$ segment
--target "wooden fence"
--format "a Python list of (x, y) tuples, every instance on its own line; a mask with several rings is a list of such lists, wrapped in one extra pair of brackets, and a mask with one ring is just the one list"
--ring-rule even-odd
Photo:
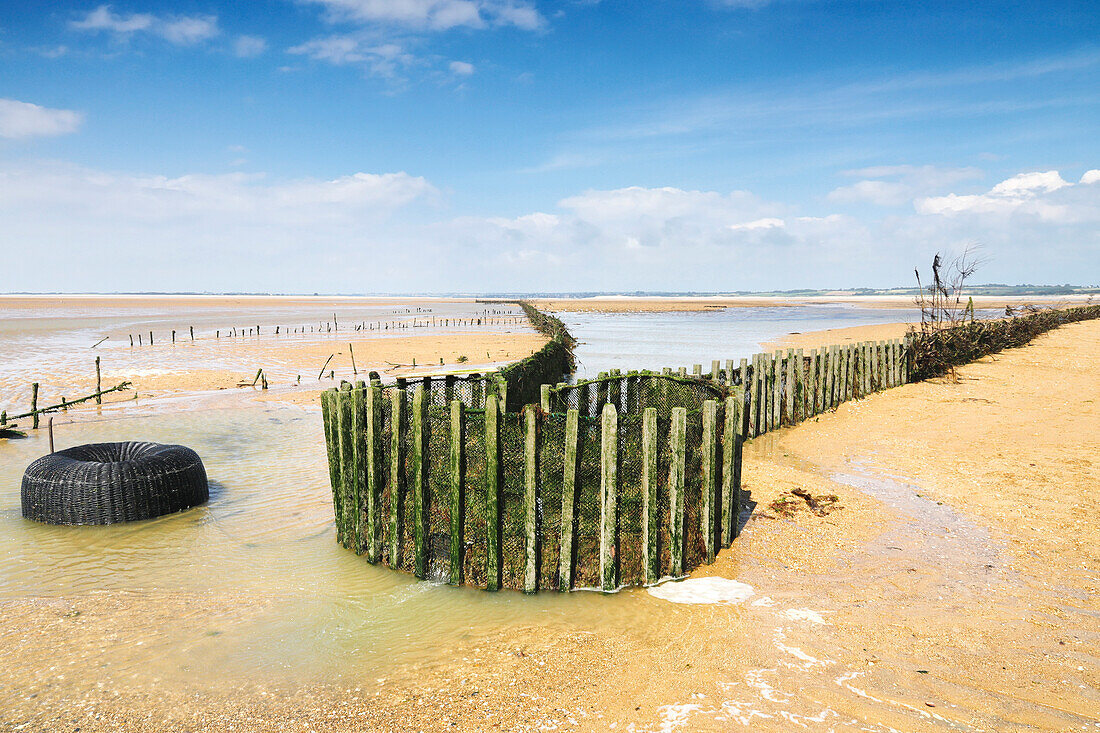
[(714, 558), (737, 534), (741, 509), (740, 472), (743, 397), (738, 387), (724, 401), (704, 400), (700, 410), (644, 408), (639, 413), (622, 415), (613, 403), (603, 405), (598, 416), (582, 415), (578, 408), (550, 414), (531, 404), (518, 412), (505, 412), (498, 394), (489, 394), (480, 410), (453, 399), (446, 408), (431, 406), (431, 392), (415, 385), (410, 406), (404, 389), (387, 390), (360, 382), (322, 393), (322, 403), (338, 541), (375, 563), (454, 585), (469, 584), (487, 589), (512, 588), (528, 592), (596, 588), (606, 591), (677, 577)]

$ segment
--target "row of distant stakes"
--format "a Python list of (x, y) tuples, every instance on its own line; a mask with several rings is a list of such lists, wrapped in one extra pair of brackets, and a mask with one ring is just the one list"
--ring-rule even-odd
[[(346, 382), (321, 394), (338, 542), (374, 562), (435, 581), (490, 589), (511, 588), (528, 592), (590, 588), (608, 591), (675, 578), (713, 560), (738, 534), (748, 512), (741, 488), (742, 442), (784, 425), (793, 425), (845, 402), (909, 381), (909, 339), (760, 354), (739, 361), (713, 362), (708, 373), (702, 368), (601, 374), (594, 380), (537, 384), (509, 374), (509, 367), (487, 375), (437, 375), (383, 384), (375, 372), (368, 381)], [(571, 342), (560, 321), (525, 305), (534, 326), (548, 335)], [(542, 352), (526, 360), (529, 372)]]
[[(366, 321), (351, 324), (351, 332), (394, 332), (422, 328), (468, 328), (527, 324), (527, 317), (512, 310), (487, 308), (475, 316), (457, 317), (433, 315), (430, 308), (417, 307), (394, 310), (393, 315), (411, 314), (413, 318)], [(33, 429), (39, 429), (41, 416), (67, 410), (74, 406), (93, 401), (101, 405), (105, 395), (130, 389), (133, 385), (127, 380), (106, 389), (102, 387), (101, 357), (95, 358), (95, 390), (90, 394), (72, 399), (62, 396), (55, 404), (39, 405), (41, 386), (37, 381), (30, 384), (30, 409), (10, 416), (6, 410), (0, 411), (0, 437), (11, 437), (24, 435), (12, 421), (25, 418), (31, 418)], [(296, 327), (277, 325), (268, 327), (268, 334), (276, 336), (341, 333), (341, 325), (335, 312), (331, 320)], [(242, 326), (214, 330), (212, 335), (215, 340), (226, 338), (259, 337), (264, 333), (260, 324), (249, 327)], [(151, 329), (146, 336), (142, 333), (127, 335), (130, 347), (155, 346), (155, 333)], [(241, 383), (268, 389), (267, 376), (262, 368), (251, 383)], [(173, 345), (177, 344), (177, 330), (170, 329), (164, 341)], [(184, 334), (189, 342), (196, 342), (195, 327), (190, 325)], [(97, 348), (111, 337), (107, 336), (96, 341), (91, 348)], [(346, 334), (348, 330), (346, 321), (342, 333)], [(322, 375), (329, 364), (326, 360)]]

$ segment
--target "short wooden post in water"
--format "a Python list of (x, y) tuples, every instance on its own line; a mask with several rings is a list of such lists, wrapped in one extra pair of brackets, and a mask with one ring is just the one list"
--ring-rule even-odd
[(660, 579), (660, 559), (658, 551), (658, 534), (659, 522), (656, 516), (658, 504), (657, 484), (658, 478), (658, 434), (657, 411), (655, 407), (646, 407), (643, 412), (642, 435), (642, 467), (641, 488), (642, 510), (642, 554), (645, 565), (645, 584), (654, 584)]
[(686, 408), (673, 408), (671, 417), (670, 444), (669, 487), (671, 576), (678, 577), (683, 575), (684, 527), (684, 505), (683, 501), (686, 467), (686, 436), (687, 414)]
[(102, 395), (98, 393), (102, 392), (101, 379), (101, 357), (97, 356), (95, 360), (96, 378), (96, 404), (102, 404)]
[(32, 415), (32, 425), (33, 429), (39, 429), (39, 415), (37, 411), (37, 406), (39, 387), (39, 383), (32, 383), (31, 409)]
[(524, 408), (525, 440), (524, 463), (524, 506), (526, 559), (524, 578), (524, 593), (535, 593), (538, 588), (538, 562), (537, 503), (539, 475), (537, 450), (538, 446), (538, 434), (537, 415), (533, 405), (529, 405)]
[(606, 591), (616, 590), (618, 583), (617, 560), (618, 529), (617, 522), (618, 479), (618, 417), (616, 408), (612, 403), (604, 406), (601, 418), (601, 464), (600, 563), (602, 590)]
[(405, 413), (405, 389), (396, 389), (391, 392), (391, 425), (389, 525), (390, 533), (389, 566), (399, 570), (402, 563), (402, 539), (401, 506), (405, 491), (404, 452), (404, 434), (406, 430)]
[(773, 361), (772, 378), (773, 382), (772, 393), (772, 406), (771, 421), (769, 426), (769, 430), (777, 428), (781, 425), (782, 397), (782, 380), (783, 358), (782, 352), (777, 351), (773, 356)]
[(574, 506), (577, 472), (579, 424), (579, 409), (568, 409), (566, 420), (563, 469), (559, 572), (559, 591), (569, 591), (572, 587), (573, 549), (574, 543)]
[[(367, 552), (369, 543), (369, 523), (364, 522), (365, 508), (367, 461), (367, 447), (364, 440), (365, 434), (366, 387), (360, 380), (350, 394), (352, 455), (353, 465), (353, 480), (351, 506), (353, 511), (352, 526), (355, 553), (360, 554)], [(266, 374), (262, 379), (266, 389)]]
[(339, 388), (338, 417), (338, 431), (340, 450), (341, 475), (340, 492), (340, 521), (338, 537), (344, 548), (350, 548), (354, 546), (355, 526), (354, 486), (355, 480), (354, 444), (356, 442), (352, 424), (352, 397), (349, 385), (345, 383)]
[(464, 567), (464, 529), (465, 507), (464, 485), (465, 457), (464, 421), (465, 411), (462, 402), (454, 399), (450, 403), (450, 462), (449, 466), (450, 480), (449, 514), (450, 524), (450, 563), (448, 580), (451, 585), (462, 585), (464, 581), (463, 573)]
[(717, 477), (717, 402), (713, 400), (705, 400), (703, 407), (702, 443), (701, 448), (702, 470), (702, 502), (700, 508), (700, 529), (704, 542), (704, 548), (707, 564), (713, 563), (715, 552), (715, 512), (718, 486)]
[(795, 386), (796, 378), (795, 354), (793, 350), (788, 350), (786, 356), (786, 369), (784, 390), (786, 419), (786, 424), (793, 425), (797, 422), (796, 415), (795, 402), (797, 395), (797, 391)]
[(372, 380), (366, 394), (367, 403), (365, 416), (366, 472), (368, 546), (367, 555), (370, 563), (378, 563), (381, 558), (382, 525), (380, 515), (381, 488), (383, 484), (381, 461), (382, 394), (381, 387)]
[(338, 541), (340, 540), (341, 512), (341, 505), (339, 499), (339, 488), (341, 484), (341, 470), (338, 422), (339, 418), (338, 397), (337, 390), (327, 390), (321, 393), (322, 415), (329, 468), (330, 486), (332, 490), (334, 516)]
[(501, 582), (501, 556), (499, 511), (500, 483), (500, 453), (499, 430), (500, 403), (497, 395), (487, 395), (484, 419), (485, 417), (485, 443), (486, 459), (485, 482), (486, 554), (486, 589), (492, 591), (500, 590)]

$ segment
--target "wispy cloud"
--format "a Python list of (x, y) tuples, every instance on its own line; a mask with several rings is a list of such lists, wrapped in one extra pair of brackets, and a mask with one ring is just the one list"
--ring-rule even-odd
[(70, 29), (87, 32), (105, 32), (125, 40), (137, 34), (150, 34), (161, 38), (173, 44), (183, 46), (195, 45), (219, 35), (220, 31), (217, 17), (213, 15), (173, 16), (159, 16), (148, 13), (134, 13), (126, 15), (115, 13), (109, 5), (100, 5), (80, 19), (70, 22)]
[(388, 25), (414, 30), (442, 31), (458, 27), (477, 28), (511, 26), (525, 30), (537, 30), (545, 25), (545, 20), (535, 7), (529, 3), (515, 0), (303, 0), (324, 7), (329, 20), (333, 22), (347, 22), (369, 25)]
[(450, 72), (460, 76), (467, 76), (472, 75), (475, 71), (474, 65), (470, 63), (461, 61), (452, 61), (449, 65)]
[(265, 39), (255, 36), (241, 35), (234, 41), (233, 50), (235, 55), (240, 58), (252, 58), (263, 54), (267, 47), (267, 43)]
[(70, 110), (46, 108), (35, 104), (11, 99), (0, 99), (0, 138), (17, 139), (56, 136), (74, 133), (79, 129), (84, 117), (82, 113)]

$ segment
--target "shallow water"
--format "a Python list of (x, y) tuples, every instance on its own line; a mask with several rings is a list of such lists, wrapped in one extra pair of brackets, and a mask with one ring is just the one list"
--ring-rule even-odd
[[(202, 456), (211, 484), (211, 500), (203, 507), (148, 521), (104, 527), (53, 527), (22, 519), (18, 489), (23, 468), (47, 450), (45, 432), (0, 447), (0, 601), (32, 597), (78, 597), (103, 591), (149, 594), (169, 590), (271, 604), (261, 615), (245, 613), (229, 627), (212, 627), (226, 673), (257, 667), (293, 669), (306, 677), (349, 669), (383, 671), (393, 665), (430, 658), (440, 644), (473, 628), (489, 628), (514, 621), (528, 623), (592, 612), (612, 622), (617, 614), (629, 612), (627, 600), (580, 593), (567, 600), (551, 593), (529, 598), (517, 593), (491, 593), (436, 585), (374, 566), (336, 545), (319, 412), (313, 409), (254, 407), (214, 409), (129, 418), (96, 419), (89, 414), (56, 426), (57, 448), (89, 442), (137, 439), (188, 444)], [(174, 638), (170, 627), (157, 645), (170, 658), (194, 653), (193, 629), (187, 638)]]
[[(153, 669), (160, 678), (200, 671), (208, 683), (245, 677), (259, 669), (295, 681), (386, 676), (399, 665), (437, 660), (454, 644), (510, 627), (586, 630), (629, 637), (638, 649), (663, 648), (705, 623), (681, 607), (635, 589), (610, 596), (593, 593), (521, 595), (444, 587), (374, 566), (336, 545), (319, 409), (255, 404), (225, 394), (134, 408), (130, 405), (71, 412), (56, 419), (57, 448), (89, 442), (137, 439), (188, 444), (203, 457), (211, 483), (211, 500), (201, 508), (145, 522), (107, 527), (51, 527), (23, 520), (19, 503), (19, 480), (27, 464), (47, 451), (45, 430), (25, 440), (0, 441), (0, 603), (31, 598), (66, 598), (77, 606), (102, 594), (140, 602), (174, 593), (205, 600), (179, 612), (181, 622), (159, 624), (154, 636), (120, 629), (118, 643), (88, 650), (88, 659), (123, 674)], [(767, 568), (735, 559), (728, 575), (752, 580), (755, 594), (740, 604), (710, 610), (746, 627), (740, 665), (728, 670), (728, 694), (719, 699), (684, 698), (665, 709), (667, 720), (786, 721), (799, 726), (890, 719), (899, 703), (865, 696), (860, 677), (869, 674), (831, 624), (829, 615), (844, 613), (857, 590), (851, 584), (856, 577), (876, 583), (898, 572), (894, 551), (926, 571), (920, 581), (929, 594), (959, 610), (1005, 578), (987, 537), (957, 514), (915, 496), (915, 488), (856, 472), (832, 477), (879, 497), (907, 519), (880, 542), (886, 549), (856, 559), (857, 572), (794, 584), (770, 580)], [(635, 314), (565, 314), (564, 319), (581, 341), (582, 374), (614, 368), (661, 368), (746, 356), (786, 333), (902, 320), (909, 312), (825, 305), (693, 313)], [(61, 361), (101, 326), (74, 325), (67, 335), (39, 336), (50, 359)], [(902, 719), (926, 721), (928, 711), (901, 710)], [(749, 447), (766, 455), (774, 435)], [(908, 662), (882, 649), (880, 655), (902, 667)], [(0, 333), (0, 349), (12, 349), (8, 336)], [(1019, 600), (1000, 599), (1015, 611)], [(864, 730), (885, 730), (889, 726), (865, 725)], [(124, 318), (114, 328), (133, 328)]]
[[(897, 309), (862, 308), (845, 304), (740, 308), (702, 311), (622, 313), (570, 312), (558, 313), (579, 343), (575, 352), (580, 377), (593, 377), (600, 372), (616, 368), (621, 370), (675, 368), (701, 363), (707, 372), (713, 359), (741, 359), (762, 351), (764, 344), (789, 334), (866, 325), (919, 321), (919, 312), (915, 308)], [(996, 317), (997, 311), (980, 311), (978, 317)]]

